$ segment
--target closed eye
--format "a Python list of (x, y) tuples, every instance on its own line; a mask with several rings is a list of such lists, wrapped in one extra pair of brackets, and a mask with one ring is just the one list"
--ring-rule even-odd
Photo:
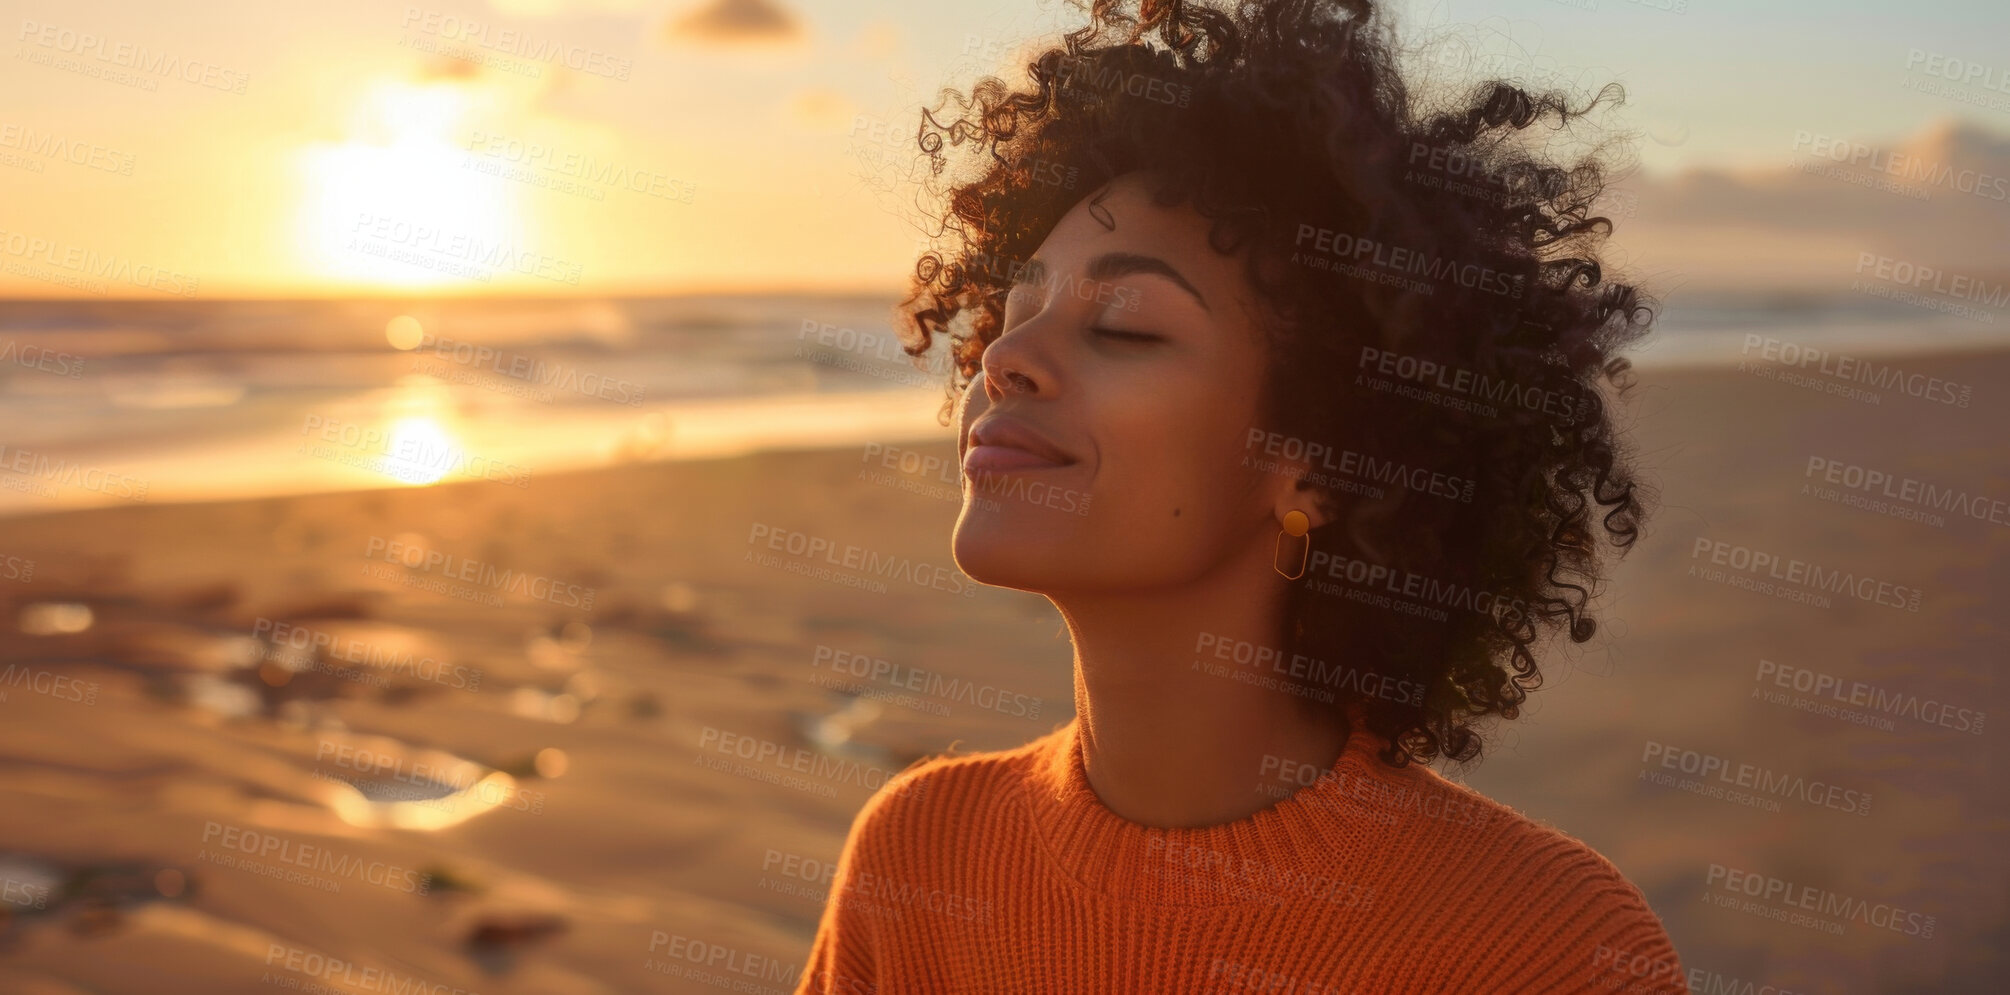
[(1100, 337), (1123, 341), (1144, 342), (1164, 341), (1165, 337), (1158, 334), (1122, 331), (1100, 327), (1091, 327), (1089, 331)]

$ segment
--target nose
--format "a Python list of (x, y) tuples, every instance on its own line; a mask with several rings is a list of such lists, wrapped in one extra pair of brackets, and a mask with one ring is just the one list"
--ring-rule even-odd
[(1038, 389), (1037, 384), (1028, 376), (1015, 370), (995, 368), (987, 362), (984, 369), (985, 377), (984, 384), (987, 397), (995, 402), (1012, 393), (1037, 393)]
[(1022, 321), (987, 345), (979, 358), (986, 397), (995, 403), (1015, 393), (1038, 394), (1044, 390), (1051, 391), (1053, 378), (1037, 340), (1037, 333), (1054, 318), (1051, 312)]

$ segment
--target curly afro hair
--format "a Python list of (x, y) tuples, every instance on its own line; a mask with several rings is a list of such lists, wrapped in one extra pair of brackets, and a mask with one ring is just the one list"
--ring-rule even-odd
[(1211, 5), (1170, 0), (1094, 0), (1087, 24), (1031, 58), (1023, 89), (989, 75), (924, 110), (917, 137), (943, 197), (935, 246), (922, 254), (897, 317), (908, 354), (922, 357), (941, 334), (953, 362), (941, 418), (978, 375), (983, 348), (1002, 332), (1003, 303), (1019, 268), (1083, 194), (1120, 175), (1142, 171), (1162, 205), (1189, 204), (1209, 221), (1212, 247), (1242, 259), (1267, 313), (1266, 427), (1281, 436), (1454, 472), (1473, 484), (1461, 500), (1390, 488), (1380, 494), (1303, 478), (1328, 518), (1309, 534), (1311, 569), (1290, 588), (1286, 651), (1376, 669), (1413, 693), (1327, 697), (1389, 742), (1383, 763), (1479, 758), (1481, 722), (1514, 718), (1540, 679), (1535, 651), (1559, 631), (1581, 644), (1597, 630), (1587, 606), (1601, 580), (1602, 546), (1630, 549), (1653, 500), (1617, 436), (1610, 403), (1630, 386), (1629, 363), (1616, 354), (1649, 331), (1656, 303), (1631, 285), (1604, 281), (1596, 252), (1613, 226), (1592, 210), (1613, 167), (1596, 149), (1561, 163), (1536, 139), (1560, 134), (1620, 91), (1616, 84), (1589, 98), (1489, 79), (1427, 105), (1398, 75), (1394, 35), (1368, 0), (1257, 0)]

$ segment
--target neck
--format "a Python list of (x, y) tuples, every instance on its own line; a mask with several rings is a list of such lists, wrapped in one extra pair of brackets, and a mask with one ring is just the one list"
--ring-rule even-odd
[(1275, 803), (1301, 784), (1276, 776), (1282, 761), (1286, 770), (1330, 769), (1347, 742), (1346, 729), (1332, 703), (1293, 693), (1284, 686), (1291, 654), (1285, 648), (1283, 616), (1289, 581), (1273, 571), (1267, 546), (1256, 556), (1229, 563), (1189, 585), (1165, 590), (1050, 594), (1070, 628), (1074, 646), (1074, 690), (1085, 777), (1106, 808), (1129, 821), (1156, 827), (1202, 827), (1240, 820)]

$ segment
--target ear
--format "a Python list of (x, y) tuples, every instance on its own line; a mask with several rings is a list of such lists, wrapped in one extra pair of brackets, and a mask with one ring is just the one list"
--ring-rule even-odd
[(1308, 531), (1319, 528), (1328, 522), (1329, 516), (1324, 506), (1324, 495), (1319, 488), (1305, 481), (1305, 468), (1301, 465), (1289, 471), (1280, 469), (1280, 480), (1273, 501), (1273, 518), (1281, 524), (1289, 512), (1294, 510), (1304, 513), (1308, 520)]
[[(1323, 488), (1306, 479), (1309, 473), (1315, 476), (1321, 471), (1300, 461), (1295, 467), (1280, 465), (1272, 502), (1274, 521), (1282, 523), (1287, 512), (1297, 510), (1307, 514), (1309, 531), (1336, 521), (1343, 527), (1344, 543), (1373, 563), (1390, 563), (1391, 550), (1386, 540), (1388, 531), (1384, 523), (1402, 501), (1401, 492), (1391, 491), (1377, 499), (1357, 494), (1329, 495)], [(1330, 500), (1341, 506), (1337, 515), (1331, 514), (1326, 506)]]
[(1285, 447), (1263, 444), (1268, 433), (1261, 429), (1252, 428), (1244, 448), (1243, 465), (1246, 472), (1253, 472), (1266, 502), (1270, 507), (1272, 520), (1281, 524), (1288, 512), (1295, 510), (1305, 513), (1309, 522), (1308, 531), (1324, 525), (1328, 517), (1321, 505), (1319, 488), (1315, 485), (1322, 471), (1303, 455), (1303, 447), (1290, 447), (1298, 454), (1294, 457), (1284, 455)]

